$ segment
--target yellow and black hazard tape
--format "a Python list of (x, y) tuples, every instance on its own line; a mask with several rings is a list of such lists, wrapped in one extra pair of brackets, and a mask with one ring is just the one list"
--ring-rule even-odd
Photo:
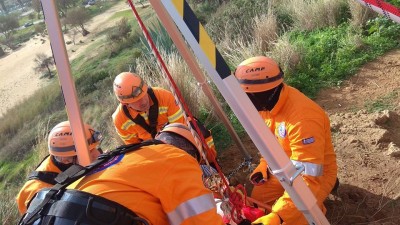
[(193, 11), (185, 0), (171, 0), (178, 12), (196, 40), (214, 68), (218, 73), (222, 80), (232, 74), (229, 67), (218, 50), (213, 42), (210, 38), (206, 31), (196, 16)]

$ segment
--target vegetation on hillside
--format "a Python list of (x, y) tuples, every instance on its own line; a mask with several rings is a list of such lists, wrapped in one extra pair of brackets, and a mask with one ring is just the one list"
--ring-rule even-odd
[[(320, 1), (292, 0), (271, 1), (261, 0), (211, 0), (207, 1), (191, 0), (189, 2), (203, 23), (232, 69), (245, 58), (257, 55), (267, 55), (277, 60), (285, 72), (287, 82), (313, 98), (321, 88), (338, 85), (345, 79), (355, 73), (361, 65), (392, 49), (400, 46), (400, 25), (382, 17), (353, 1), (342, 0)], [(150, 85), (168, 87), (156, 61), (131, 13), (125, 11), (116, 13), (112, 20), (116, 22), (116, 26), (96, 35), (107, 36), (93, 43), (86, 54), (71, 62), (83, 118), (85, 122), (100, 130), (106, 138), (102, 144), (104, 149), (111, 149), (120, 143), (112, 124), (111, 115), (117, 105), (112, 89), (112, 82), (116, 74), (128, 70), (132, 70), (143, 76)], [(63, 98), (57, 80), (41, 90), (15, 108), (8, 111), (0, 120), (0, 178), (1, 184), (0, 219), (5, 224), (14, 224), (18, 216), (13, 198), (15, 197), (28, 172), (32, 170), (42, 155), (46, 153), (46, 135), (50, 128), (59, 122), (67, 119)], [(218, 149), (222, 151), (229, 143), (224, 127), (215, 119), (212, 108), (194, 80), (184, 62), (177, 52), (164, 29), (157, 20), (150, 6), (139, 10), (143, 19), (148, 26), (156, 43), (193, 113), (206, 123), (212, 131)], [(243, 135), (241, 127), (225, 103), (222, 104), (235, 126)], [(99, 13), (104, 8), (89, 8)], [(217, 90), (214, 91), (223, 103), (224, 101)]]

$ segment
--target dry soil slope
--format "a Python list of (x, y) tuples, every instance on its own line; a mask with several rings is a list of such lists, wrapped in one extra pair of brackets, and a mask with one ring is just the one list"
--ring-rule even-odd
[[(317, 98), (317, 102), (326, 109), (330, 116), (333, 134), (333, 139), (338, 159), (339, 171), (339, 177), (342, 184), (337, 194), (328, 201), (330, 210), (329, 216), (335, 224), (400, 224), (400, 152), (399, 148), (400, 144), (400, 50), (395, 50), (363, 66), (357, 74), (339, 87), (322, 91)], [(372, 113), (368, 113), (365, 106), (378, 101), (389, 106), (390, 110)]]

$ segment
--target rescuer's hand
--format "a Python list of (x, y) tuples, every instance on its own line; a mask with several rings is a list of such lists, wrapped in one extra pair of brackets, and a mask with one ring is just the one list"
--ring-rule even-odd
[(260, 185), (264, 184), (267, 179), (268, 179), (267, 166), (266, 162), (263, 159), (260, 163), (254, 170), (250, 176), (250, 180), (253, 185)]
[(271, 225), (279, 225), (281, 224), (281, 220), (279, 216), (275, 213), (272, 212), (267, 215), (259, 218), (255, 220), (255, 221), (251, 223), (254, 224)]

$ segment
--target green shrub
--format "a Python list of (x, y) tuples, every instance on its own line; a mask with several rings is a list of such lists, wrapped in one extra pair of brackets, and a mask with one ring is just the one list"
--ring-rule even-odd
[(189, 4), (196, 15), (200, 22), (204, 25), (206, 24), (208, 20), (210, 15), (214, 14), (220, 4), (220, 1), (218, 0), (208, 0), (200, 1), (192, 0), (187, 2), (189, 3)]
[(368, 24), (369, 35), (365, 36), (360, 36), (352, 30), (348, 24), (343, 24), (337, 28), (327, 28), (310, 32), (290, 32), (291, 42), (300, 47), (303, 53), (302, 60), (297, 69), (293, 74), (287, 74), (286, 78), (288, 82), (313, 98), (321, 88), (335, 85), (339, 82), (355, 72), (362, 64), (375, 58), (388, 50), (399, 46), (400, 29), (400, 25), (389, 21), (384, 18), (379, 18), (372, 21)]
[(245, 39), (251, 39), (252, 30), (251, 26), (248, 25), (252, 23), (253, 18), (257, 15), (266, 14), (268, 6), (268, 1), (262, 0), (232, 0), (218, 9), (210, 18), (206, 26), (210, 36), (215, 40), (219, 40), (226, 36), (231, 39), (237, 38), (239, 34), (248, 34), (248, 37), (245, 37)]
[(76, 81), (76, 86), (80, 95), (85, 96), (97, 90), (96, 85), (98, 83), (109, 76), (108, 72), (104, 70), (92, 70), (89, 72), (81, 75)]

